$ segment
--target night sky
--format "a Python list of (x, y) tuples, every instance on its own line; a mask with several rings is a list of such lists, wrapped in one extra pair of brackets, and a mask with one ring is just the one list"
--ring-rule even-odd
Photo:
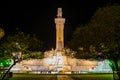
[(62, 7), (63, 13), (63, 17), (66, 18), (65, 29), (65, 43), (70, 40), (73, 32), (80, 24), (84, 24), (88, 22), (89, 22), (90, 18), (94, 15), (94, 13), (98, 8), (111, 4), (118, 4), (120, 3), (116, 0), (45, 0), (42, 2), (41, 2), (42, 0), (21, 0), (10, 0), (8, 1), (0, 2), (0, 27), (2, 27), (5, 31), (6, 35), (15, 32), (16, 28), (18, 28), (22, 31), (26, 33), (33, 34), (35, 34), (42, 40), (46, 43), (47, 47), (51, 49), (53, 46), (55, 49), (55, 35), (56, 37), (54, 18), (56, 18), (57, 13), (57, 9), (58, 7)]

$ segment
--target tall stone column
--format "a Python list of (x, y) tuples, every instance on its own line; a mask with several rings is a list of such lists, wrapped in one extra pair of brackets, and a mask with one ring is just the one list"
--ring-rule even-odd
[(60, 50), (60, 52), (63, 48), (64, 50), (64, 30), (65, 18), (62, 18), (62, 8), (58, 8), (57, 18), (55, 18), (56, 30), (56, 50)]
[(64, 47), (64, 30), (65, 18), (62, 18), (62, 8), (58, 8), (57, 18), (55, 18), (56, 30), (56, 48), (55, 53), (53, 57), (53, 62), (51, 66), (49, 66), (49, 70), (57, 71), (58, 72), (63, 71), (67, 71), (71, 69), (70, 65), (69, 67), (68, 65), (67, 56), (65, 56), (64, 52), (65, 54)]

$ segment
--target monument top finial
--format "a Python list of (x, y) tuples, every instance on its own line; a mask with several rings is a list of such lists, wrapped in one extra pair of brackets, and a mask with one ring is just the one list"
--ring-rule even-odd
[(62, 8), (58, 8), (57, 18), (58, 17), (62, 17)]

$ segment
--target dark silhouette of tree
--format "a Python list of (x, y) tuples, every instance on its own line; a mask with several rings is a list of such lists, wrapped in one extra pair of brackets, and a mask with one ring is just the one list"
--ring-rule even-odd
[[(82, 25), (74, 31), (73, 38), (70, 42), (69, 41), (67, 46), (74, 50), (75, 50), (79, 53), (75, 54), (79, 56), (79, 58), (85, 58), (102, 59), (108, 59), (113, 62), (115, 62), (111, 64), (113, 64), (115, 68), (111, 68), (115, 70), (112, 71), (116, 71), (118, 76), (117, 79), (118, 80), (120, 80), (120, 62), (119, 63), (120, 57), (120, 6), (119, 5), (115, 5), (111, 6), (108, 6), (101, 8), (98, 9), (88, 24)], [(116, 80), (116, 76), (114, 79)], [(83, 48), (83, 50), (80, 49)]]
[[(35, 52), (33, 51), (37, 52), (35, 51), (41, 51), (42, 53), (43, 47), (43, 41), (39, 40), (37, 37), (37, 36), (29, 34), (25, 34), (25, 33), (21, 31), (17, 31), (16, 33), (10, 34), (6, 36), (1, 40), (1, 45), (0, 43), (1, 47), (0, 45), (1, 51), (6, 57), (6, 54), (10, 56), (11, 56), (11, 53), (14, 52), (18, 51), (18, 48), (19, 50), (19, 51), (23, 53), (23, 55), (26, 54), (30, 54), (30, 52)], [(19, 44), (19, 46), (16, 46), (16, 44)], [(19, 48), (20, 46), (22, 48), (20, 49)]]
[[(41, 51), (43, 46), (43, 42), (40, 40), (35, 36), (28, 34), (26, 34), (20, 31), (15, 32), (17, 33), (13, 33), (8, 35), (1, 39), (0, 44), (0, 59), (4, 58), (8, 59), (12, 59), (13, 60), (13, 64), (9, 66), (9, 67), (5, 74), (3, 75), (2, 80), (3, 80), (5, 79), (7, 74), (8, 74), (10, 70), (16, 63), (21, 61), (22, 59), (35, 58), (43, 58), (43, 54), (44, 55), (42, 51)], [(31, 54), (35, 51), (39, 51), (39, 53), (37, 52), (33, 54)], [(31, 56), (28, 56), (29, 55)]]

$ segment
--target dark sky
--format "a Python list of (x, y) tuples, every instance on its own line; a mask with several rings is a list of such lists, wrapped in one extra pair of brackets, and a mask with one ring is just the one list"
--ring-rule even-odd
[(0, 27), (1, 27), (5, 30), (6, 34), (6, 35), (10, 33), (15, 32), (16, 28), (18, 28), (22, 31), (26, 33), (35, 34), (42, 40), (45, 41), (45, 42), (49, 49), (50, 48), (55, 47), (55, 27), (54, 18), (56, 18), (57, 13), (57, 9), (58, 7), (62, 7), (63, 11), (63, 17), (66, 18), (65, 29), (65, 43), (70, 40), (73, 32), (78, 25), (82, 24), (87, 23), (94, 14), (95, 11), (100, 7), (107, 6), (105, 5), (112, 4), (118, 4), (120, 3), (116, 0), (45, 0), (42, 2), (41, 2), (42, 0), (7, 0), (9, 1), (0, 2)]

